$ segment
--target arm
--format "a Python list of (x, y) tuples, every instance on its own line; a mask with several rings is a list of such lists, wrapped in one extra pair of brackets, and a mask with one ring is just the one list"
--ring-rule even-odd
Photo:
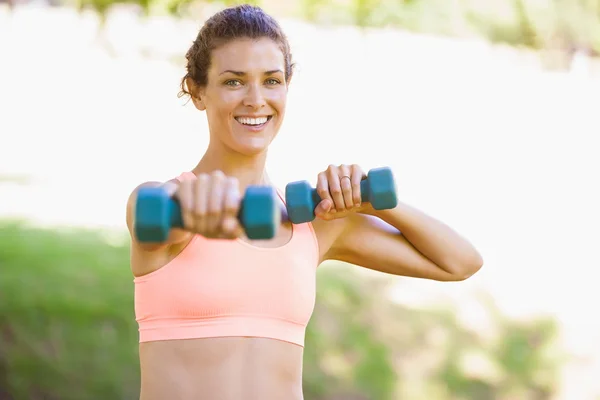
[(142, 184), (135, 188), (128, 198), (126, 216), (127, 226), (131, 237), (132, 243), (136, 245), (136, 247), (144, 251), (151, 252), (166, 248), (183, 242), (191, 238), (193, 234), (180, 229), (172, 229), (167, 241), (163, 243), (141, 243), (137, 241), (134, 231), (135, 215), (135, 207), (138, 190), (143, 187), (151, 187), (162, 186), (172, 195), (177, 190), (178, 184), (178, 180), (172, 180), (165, 183), (155, 182), (147, 182)]
[(347, 262), (367, 268), (392, 274), (441, 281), (458, 281), (466, 279), (478, 271), (483, 263), (481, 256), (471, 244), (446, 225), (405, 204), (399, 203), (395, 209), (378, 211), (365, 204), (359, 212), (354, 212), (339, 220), (330, 222), (338, 222), (337, 227), (331, 226), (328, 233), (330, 245), (322, 258)]

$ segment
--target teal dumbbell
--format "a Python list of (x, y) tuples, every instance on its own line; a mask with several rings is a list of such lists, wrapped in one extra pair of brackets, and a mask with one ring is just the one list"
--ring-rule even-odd
[[(135, 211), (135, 223), (134, 230), (138, 241), (149, 243), (161, 243), (166, 241), (172, 228), (183, 228), (183, 223), (180, 205), (176, 199), (170, 196), (163, 187), (146, 187), (138, 189)], [(274, 237), (281, 221), (281, 211), (278, 197), (274, 188), (263, 186), (249, 186), (246, 191), (240, 209), (238, 218), (249, 239), (270, 239)]]
[[(392, 171), (387, 167), (371, 169), (368, 173), (367, 178), (361, 181), (361, 201), (370, 203), (377, 210), (391, 209), (396, 207), (398, 203), (395, 183)], [(287, 184), (285, 194), (287, 211), (289, 220), (295, 224), (309, 222), (315, 219), (315, 209), (321, 199), (315, 188), (311, 187), (310, 183), (306, 181), (298, 181)]]

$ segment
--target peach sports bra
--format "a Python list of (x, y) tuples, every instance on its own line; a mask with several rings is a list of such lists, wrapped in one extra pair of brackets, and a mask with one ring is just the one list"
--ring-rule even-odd
[[(240, 240), (207, 239), (197, 234), (179, 255), (163, 267), (149, 274), (134, 278), (136, 320), (139, 325), (139, 342), (218, 337), (259, 337), (276, 339), (303, 346), (306, 327), (314, 310), (316, 291), (316, 273), (319, 257), (318, 243), (311, 222), (292, 226), (293, 232), (290, 241), (278, 248), (259, 248)], [(193, 174), (189, 172), (179, 175), (178, 180), (193, 178)]]

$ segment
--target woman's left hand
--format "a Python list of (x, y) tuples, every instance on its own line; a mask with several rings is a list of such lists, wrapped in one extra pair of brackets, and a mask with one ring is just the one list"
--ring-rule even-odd
[(362, 212), (371, 205), (361, 203), (360, 182), (367, 177), (362, 168), (355, 164), (349, 165), (344, 164), (339, 166), (330, 165), (326, 170), (318, 174), (318, 177), (316, 189), (321, 199), (315, 210), (316, 217), (325, 220), (329, 220), (342, 218), (353, 212)]

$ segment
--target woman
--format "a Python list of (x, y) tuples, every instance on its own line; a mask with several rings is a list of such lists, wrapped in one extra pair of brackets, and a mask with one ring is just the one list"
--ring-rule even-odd
[[(206, 22), (187, 54), (187, 73), (182, 82), (182, 93), (190, 96), (197, 110), (206, 112), (210, 131), (209, 147), (194, 169), (164, 184), (180, 201), (185, 230), (172, 230), (167, 243), (138, 243), (133, 232), (136, 190), (131, 194), (127, 209), (127, 221), (131, 234), (131, 265), (135, 280), (135, 309), (140, 332), (141, 394), (143, 400), (189, 399), (258, 400), (302, 399), (302, 371), (304, 332), (314, 307), (316, 267), (325, 260), (339, 260), (392, 274), (443, 281), (463, 280), (475, 273), (482, 265), (482, 259), (476, 250), (447, 226), (402, 203), (392, 210), (376, 211), (368, 204), (360, 204), (360, 182), (366, 175), (357, 165), (330, 166), (318, 176), (317, 188), (322, 200), (316, 210), (317, 219), (312, 223), (293, 225), (285, 222), (271, 241), (251, 241), (246, 238), (236, 218), (241, 195), (249, 185), (271, 185), (265, 167), (268, 146), (277, 135), (285, 114), (287, 93), (293, 70), (289, 45), (278, 24), (259, 8), (246, 5), (227, 9), (216, 14)], [(154, 181), (139, 186), (160, 185)]]

